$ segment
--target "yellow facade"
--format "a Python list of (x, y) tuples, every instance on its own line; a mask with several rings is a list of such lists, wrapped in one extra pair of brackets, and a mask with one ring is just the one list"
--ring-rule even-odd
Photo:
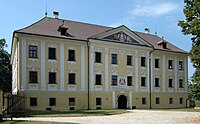
[[(112, 31), (101, 34), (94, 39), (82, 40), (42, 36), (17, 32), (14, 33), (12, 48), (12, 63), (14, 70), (13, 93), (20, 93), (26, 95), (26, 109), (41, 110), (51, 109), (54, 110), (85, 109), (113, 109), (120, 108), (121, 105), (131, 109), (134, 108), (181, 108), (186, 107), (186, 102), (188, 97), (187, 92), (187, 54), (178, 52), (159, 50), (155, 49), (147, 42), (129, 31), (125, 26), (120, 28), (117, 28)], [(122, 31), (130, 36), (130, 37), (139, 41), (140, 45), (135, 44), (133, 45), (106, 41), (100, 39), (105, 36), (109, 36), (116, 32), (122, 32)], [(29, 58), (29, 45), (37, 46), (37, 58)], [(30, 83), (29, 71), (33, 71), (37, 72), (37, 77), (38, 83)], [(51, 61), (48, 57), (49, 48), (56, 48), (56, 59)], [(52, 84), (49, 84), (49, 72), (53, 72), (56, 73), (56, 83)], [(75, 61), (68, 61), (68, 50), (75, 50)], [(75, 84), (69, 84), (68, 80), (69, 73), (75, 73)], [(101, 63), (95, 63), (95, 52), (101, 52)], [(118, 75), (117, 85), (112, 86), (112, 75)], [(132, 56), (132, 66), (127, 66), (127, 55)], [(96, 85), (96, 74), (101, 75), (101, 85)], [(112, 54), (117, 54), (117, 64), (112, 64)], [(127, 76), (132, 76), (132, 86), (127, 86)], [(173, 69), (168, 69), (168, 60), (173, 60)], [(141, 57), (145, 57), (145, 67), (141, 67)], [(55, 105), (50, 105), (50, 98), (56, 98)], [(159, 68), (155, 68), (155, 59), (159, 59)], [(183, 69), (179, 71), (179, 61), (183, 61)], [(145, 77), (145, 86), (141, 86), (141, 77)], [(169, 79), (173, 80), (173, 86), (169, 88), (168, 83)], [(155, 78), (159, 78), (159, 86), (155, 87)], [(179, 79), (183, 80), (183, 86), (179, 89)], [(31, 106), (30, 99), (34, 98), (38, 99)], [(69, 104), (69, 98), (74, 98), (75, 100), (73, 104)], [(120, 79), (125, 79), (125, 85), (120, 84)], [(159, 98), (158, 103), (156, 103), (156, 98)], [(101, 99), (99, 104), (97, 98)]]

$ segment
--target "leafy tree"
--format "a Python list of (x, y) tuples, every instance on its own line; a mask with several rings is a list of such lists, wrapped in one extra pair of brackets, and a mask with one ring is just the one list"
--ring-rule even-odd
[(192, 93), (194, 94), (194, 98), (197, 100), (200, 100), (200, 0), (184, 0), (185, 6), (185, 7), (183, 10), (184, 13), (186, 18), (183, 20), (179, 21), (178, 25), (182, 28), (182, 30), (183, 34), (188, 35), (190, 34), (192, 37), (191, 39), (192, 43), (192, 47), (189, 53), (189, 56), (193, 65), (196, 69), (195, 72), (191, 78), (192, 78), (192, 82), (194, 83), (192, 86)]
[(0, 89), (2, 89), (4, 91), (11, 91), (12, 83), (12, 68), (10, 64), (10, 54), (5, 50), (5, 46), (6, 48), (7, 46), (5, 39), (0, 39)]

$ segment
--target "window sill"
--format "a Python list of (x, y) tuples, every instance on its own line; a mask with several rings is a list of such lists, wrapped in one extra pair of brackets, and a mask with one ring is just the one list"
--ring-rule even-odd
[(30, 58), (29, 56), (28, 60), (33, 61), (38, 61), (38, 58)]
[(48, 59), (48, 62), (55, 63), (58, 61), (55, 59)]
[(76, 61), (68, 61), (68, 64), (76, 64)]
[(37, 82), (29, 82), (29, 84), (40, 84)]
[(67, 84), (70, 85), (77, 85), (75, 84)]
[(102, 84), (95, 84), (95, 86), (102, 86)]

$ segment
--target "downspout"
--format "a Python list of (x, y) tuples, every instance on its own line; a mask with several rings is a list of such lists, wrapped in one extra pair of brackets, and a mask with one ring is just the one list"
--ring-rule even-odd
[(89, 59), (90, 60), (89, 54), (90, 52), (89, 46), (90, 46), (89, 38), (87, 43), (88, 55), (88, 93), (87, 91), (88, 99), (88, 108), (86, 109), (90, 110), (90, 82), (89, 84), (90, 80), (89, 78), (90, 70), (90, 66), (89, 68), (90, 63)]
[(151, 64), (151, 59), (154, 59), (150, 57), (152, 56), (150, 55), (154, 52), (154, 48), (152, 52), (151, 50), (149, 53), (149, 95), (150, 101), (149, 99), (150, 105), (150, 110), (152, 108), (151, 103), (151, 82), (152, 84), (151, 79), (151, 74), (152, 76), (151, 71), (151, 67), (152, 69)]

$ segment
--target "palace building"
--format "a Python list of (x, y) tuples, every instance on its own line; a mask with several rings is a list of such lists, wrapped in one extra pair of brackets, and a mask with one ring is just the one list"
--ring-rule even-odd
[(134, 31), (123, 25), (116, 28), (67, 20), (59, 19), (56, 14), (55, 18), (45, 17), (33, 24), (19, 30), (14, 31), (12, 40), (11, 61), (13, 73), (12, 80), (12, 86), (13, 94), (21, 94), (25, 96), (25, 108), (33, 110), (61, 110), (94, 109), (113, 109), (154, 108), (181, 108), (186, 107), (188, 95), (187, 91), (188, 71), (188, 53), (156, 35), (150, 34), (147, 28), (145, 33)]

